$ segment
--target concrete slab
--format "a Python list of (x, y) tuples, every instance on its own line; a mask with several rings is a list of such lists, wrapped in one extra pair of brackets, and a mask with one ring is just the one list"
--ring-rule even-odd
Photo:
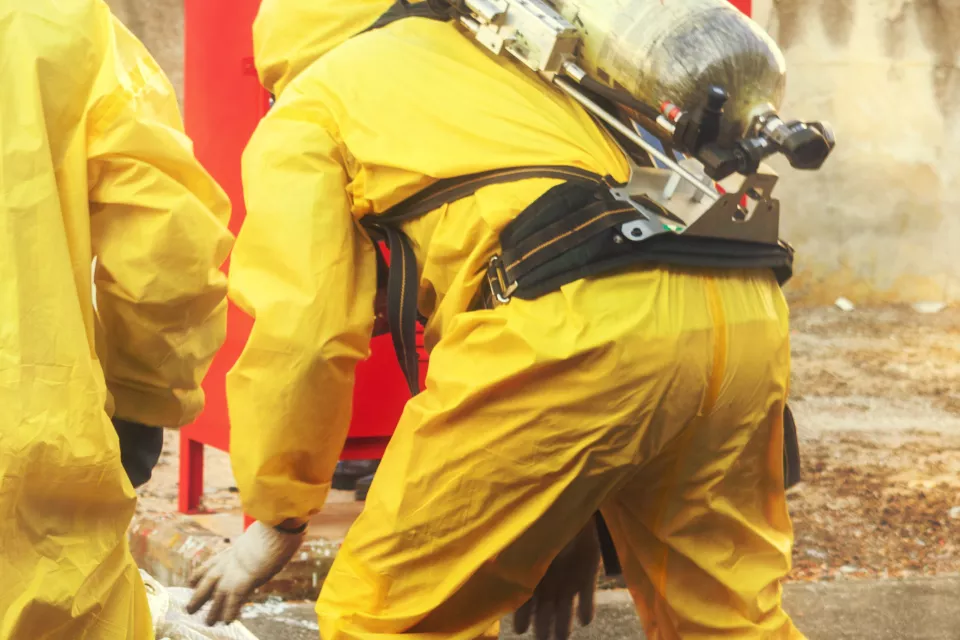
[[(793, 583), (785, 586), (785, 606), (809, 640), (958, 640), (960, 632), (960, 576), (904, 580), (845, 580), (827, 583)], [(262, 640), (317, 640), (318, 634), (312, 602), (251, 605), (244, 613), (244, 624)], [(629, 596), (624, 590), (598, 593), (598, 618), (590, 627), (576, 630), (572, 640), (642, 640), (644, 636)], [(501, 640), (520, 640), (520, 636), (509, 633), (510, 623), (505, 619)]]
[(812, 640), (957, 640), (960, 636), (960, 577), (938, 577), (901, 580), (844, 580), (826, 583), (793, 583), (785, 586), (785, 606), (795, 620), (797, 625)]
[[(268, 602), (264, 604), (249, 606), (244, 612), (242, 621), (247, 628), (262, 640), (318, 640), (319, 633), (311, 602), (292, 603)], [(596, 621), (588, 627), (576, 630), (571, 640), (616, 640), (623, 639), (640, 640), (644, 637), (630, 599), (625, 591), (606, 591), (598, 593), (598, 615)], [(501, 640), (531, 640), (533, 635), (519, 636), (510, 632), (511, 622), (509, 618), (501, 623)]]

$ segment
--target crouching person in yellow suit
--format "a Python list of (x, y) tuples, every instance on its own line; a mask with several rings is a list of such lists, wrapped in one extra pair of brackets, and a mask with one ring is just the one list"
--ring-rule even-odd
[[(225, 335), (226, 278), (219, 269), (233, 242), (226, 225), (230, 206), (223, 192), (198, 164), (182, 128), (173, 89), (143, 46), (115, 20), (102, 0), (0, 0), (0, 266), (0, 638), (20, 640), (144, 640), (154, 636), (144, 588), (125, 538), (137, 498), (122, 464), (117, 430), (134, 435), (146, 428), (176, 427), (192, 421), (204, 404), (200, 381)], [(142, 482), (156, 458), (149, 458), (131, 477)]]
[[(266, 0), (254, 28), (260, 77), (278, 98), (244, 153), (244, 176), (248, 215), (232, 259), (230, 296), (256, 319), (249, 342), (227, 382), (232, 428), (232, 462), (245, 510), (260, 522), (202, 571), (193, 607), (212, 597), (212, 620), (234, 618), (249, 592), (279, 570), (300, 544), (306, 520), (322, 507), (349, 426), (355, 364), (366, 356), (374, 320), (378, 264), (369, 230), (390, 231), (378, 216), (426, 189), (443, 200), (401, 225), (413, 249), (399, 293), (416, 299), (426, 317), (430, 367), (425, 390), (408, 403), (371, 488), (362, 514), (349, 532), (320, 594), (317, 610), (323, 640), (489, 637), (495, 620), (525, 603), (559, 552), (601, 511), (614, 541), (649, 638), (801, 638), (781, 605), (780, 580), (789, 572), (792, 537), (783, 480), (783, 419), (789, 372), (788, 309), (770, 269), (692, 269), (656, 260), (599, 277), (571, 280), (539, 295), (515, 296), (504, 305), (484, 301), (511, 296), (486, 277), (505, 237), (536, 234), (525, 219), (536, 207), (549, 214), (581, 198), (584, 176), (629, 177), (627, 160), (609, 136), (577, 105), (517, 65), (484, 52), (448, 22), (413, 16), (369, 29), (394, 3), (390, 0)], [(560, 169), (512, 173), (513, 179), (460, 186), (456, 198), (434, 186), (442, 180), (535, 165)]]

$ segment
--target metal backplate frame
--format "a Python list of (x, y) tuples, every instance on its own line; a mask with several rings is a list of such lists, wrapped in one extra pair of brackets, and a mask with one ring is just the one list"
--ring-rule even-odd
[[(697, 220), (690, 224), (684, 233), (695, 236), (773, 244), (778, 244), (779, 238), (780, 202), (770, 196), (778, 179), (776, 175), (756, 173), (746, 177), (738, 191), (725, 193), (703, 213)], [(747, 199), (746, 211), (740, 205), (745, 195)]]
[[(686, 223), (686, 229), (676, 232), (696, 236), (776, 244), (779, 239), (779, 201), (770, 196), (778, 179), (777, 173), (763, 164), (759, 172), (746, 177), (735, 176), (723, 181), (722, 186), (729, 191), (711, 203), (697, 198), (698, 192), (686, 183), (671, 180), (673, 173), (667, 169), (633, 166), (629, 183), (622, 191), (636, 198), (640, 197), (652, 201)], [(740, 205), (745, 195), (748, 204), (745, 211)]]

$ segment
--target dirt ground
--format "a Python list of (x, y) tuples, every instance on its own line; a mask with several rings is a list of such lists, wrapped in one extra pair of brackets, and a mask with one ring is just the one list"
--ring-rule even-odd
[(793, 579), (808, 580), (840, 576), (859, 577), (943, 574), (960, 571), (960, 401), (960, 310), (950, 308), (934, 314), (923, 314), (910, 307), (844, 312), (834, 308), (795, 312), (793, 340), (794, 362), (793, 400), (801, 430), (804, 482), (789, 495), (797, 539)]
[[(803, 451), (803, 484), (791, 491), (789, 500), (797, 537), (792, 580), (945, 574), (960, 572), (960, 313), (960, 309), (949, 308), (928, 314), (909, 307), (846, 311), (833, 307), (794, 311), (792, 338), (794, 361), (792, 403), (798, 420)], [(177, 483), (177, 437), (168, 433), (166, 451), (152, 481), (142, 491), (141, 512), (175, 510)], [(239, 505), (226, 455), (207, 448), (205, 507), (218, 511), (236, 509)]]

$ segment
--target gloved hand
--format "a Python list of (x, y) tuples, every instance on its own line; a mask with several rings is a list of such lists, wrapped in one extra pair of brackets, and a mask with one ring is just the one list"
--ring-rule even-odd
[(514, 614), (514, 631), (519, 634), (527, 633), (532, 619), (537, 640), (550, 640), (552, 631), (554, 640), (567, 640), (572, 632), (573, 624), (573, 613), (576, 601), (577, 617), (583, 627), (593, 621), (595, 609), (595, 595), (600, 568), (601, 554), (596, 522), (592, 517), (586, 527), (558, 554), (535, 590), (533, 597)]
[(112, 421), (118, 436), (121, 454), (121, 463), (135, 489), (149, 481), (162, 453), (164, 433), (163, 428), (150, 426), (114, 417)]
[(285, 532), (255, 521), (233, 545), (209, 560), (191, 578), (190, 583), (196, 590), (187, 607), (188, 613), (193, 614), (209, 600), (213, 602), (206, 620), (211, 627), (219, 621), (229, 624), (237, 618), (243, 605), (254, 590), (267, 582), (285, 566), (302, 544), (306, 530), (305, 524), (296, 532)]

